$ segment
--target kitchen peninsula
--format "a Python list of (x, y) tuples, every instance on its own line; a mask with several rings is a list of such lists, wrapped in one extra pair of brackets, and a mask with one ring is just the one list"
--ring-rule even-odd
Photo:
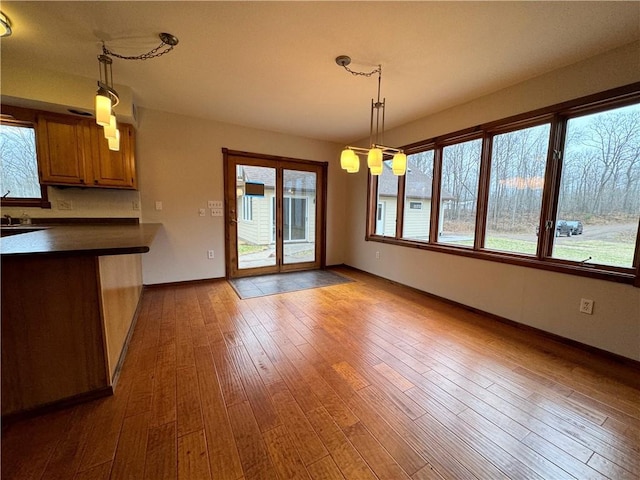
[(125, 356), (127, 341), (134, 324), (142, 289), (141, 254), (148, 252), (160, 224), (137, 224), (102, 223), (95, 224), (10, 226), (3, 228), (2, 249), (2, 419), (113, 393), (120, 366)]

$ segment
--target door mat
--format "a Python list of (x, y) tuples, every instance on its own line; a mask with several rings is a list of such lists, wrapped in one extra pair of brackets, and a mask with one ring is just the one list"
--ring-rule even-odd
[(325, 270), (311, 270), (313, 271), (294, 272), (230, 279), (229, 282), (240, 298), (244, 299), (290, 292), (295, 291), (329, 286), (352, 282), (353, 280), (331, 271)]

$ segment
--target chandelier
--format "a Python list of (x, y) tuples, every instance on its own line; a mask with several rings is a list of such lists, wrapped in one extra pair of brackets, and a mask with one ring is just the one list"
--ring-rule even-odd
[(11, 22), (7, 16), (2, 12), (0, 10), (0, 37), (7, 37), (11, 35), (12, 33), (12, 29)]
[(346, 146), (342, 152), (340, 158), (341, 168), (350, 173), (358, 173), (360, 166), (360, 156), (366, 156), (371, 175), (382, 175), (385, 160), (392, 159), (392, 170), (394, 174), (399, 176), (405, 174), (407, 159), (402, 149), (384, 146), (385, 99), (380, 100), (382, 65), (370, 72), (360, 72), (352, 70), (347, 66), (351, 63), (351, 58), (342, 54), (335, 59), (336, 63), (354, 76), (361, 76), (370, 77), (378, 73), (377, 101), (372, 99), (371, 103), (369, 148)]
[(96, 123), (104, 128), (104, 134), (109, 146), (110, 150), (118, 151), (120, 142), (120, 133), (117, 127), (117, 121), (113, 108), (119, 104), (119, 96), (113, 85), (112, 65), (113, 61), (111, 57), (114, 57), (125, 60), (145, 60), (151, 58), (162, 56), (172, 50), (178, 43), (178, 38), (168, 33), (160, 33), (159, 36), (161, 43), (159, 46), (144, 54), (132, 56), (126, 56), (118, 54), (110, 50), (102, 42), (102, 54), (98, 56), (99, 67), (100, 71), (98, 83), (98, 90), (96, 94), (95, 101)]

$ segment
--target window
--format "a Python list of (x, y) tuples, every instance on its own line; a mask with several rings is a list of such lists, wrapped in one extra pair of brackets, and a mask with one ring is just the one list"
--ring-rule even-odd
[(242, 198), (242, 221), (253, 221), (253, 197), (244, 195)]
[(550, 123), (495, 135), (492, 142), (491, 167), (486, 223), (485, 248), (494, 250), (532, 255), (536, 255), (538, 225), (540, 220), (545, 171), (550, 131)]
[(640, 207), (640, 103), (603, 112), (568, 119), (556, 221), (556, 233), (552, 256), (559, 259), (595, 264), (623, 267), (632, 267), (636, 245)]
[(0, 194), (3, 206), (48, 206), (46, 191), (46, 187), (41, 187), (39, 183), (36, 150), (36, 135), (34, 125), (28, 122), (12, 121), (3, 120), (0, 124)]
[(442, 172), (442, 189), (440, 211), (440, 217), (442, 221), (442, 229), (439, 234), (438, 242), (468, 247), (473, 247), (475, 235), (475, 225), (478, 196), (478, 186), (482, 144), (482, 138), (468, 141), (443, 147)]
[[(408, 169), (405, 176), (395, 177), (386, 161), (382, 175), (370, 182), (370, 213), (366, 239), (377, 241), (616, 281), (640, 285), (640, 82), (624, 87), (445, 135), (406, 146)], [(399, 212), (401, 216), (399, 226), (395, 218)]]
[(429, 238), (430, 221), (432, 196), (433, 170), (434, 153), (432, 149), (424, 152), (413, 154), (407, 156), (407, 171), (405, 175), (405, 205), (409, 205), (403, 212), (403, 238), (418, 241), (427, 242)]
[(398, 194), (398, 177), (394, 175), (391, 169), (391, 162), (387, 160), (383, 162), (383, 169), (382, 174), (378, 176), (378, 185), (377, 206), (375, 230), (376, 235), (394, 237), (396, 233), (396, 222)]

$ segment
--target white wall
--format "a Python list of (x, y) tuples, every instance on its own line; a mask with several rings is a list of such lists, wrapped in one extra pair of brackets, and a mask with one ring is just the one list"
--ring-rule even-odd
[[(134, 204), (140, 205), (140, 191), (67, 187), (48, 187), (48, 198), (51, 203), (51, 209), (19, 207), (2, 207), (2, 215), (8, 214), (15, 218), (20, 218), (24, 212), (32, 218), (140, 218), (141, 210), (135, 210)], [(61, 207), (71, 206), (71, 209)]]
[[(223, 159), (222, 148), (318, 161), (330, 161), (328, 172), (327, 264), (340, 264), (344, 262), (341, 243), (345, 229), (345, 211), (340, 207), (346, 194), (346, 179), (339, 167), (340, 145), (161, 112), (140, 108), (138, 116), (138, 130), (137, 137), (139, 182), (142, 204), (142, 222), (160, 222), (165, 226), (156, 238), (151, 251), (143, 256), (144, 284), (151, 284), (221, 277), (225, 275), (224, 251), (225, 245), (223, 217), (198, 217), (198, 209), (207, 207), (207, 200), (223, 200)], [(208, 261), (206, 252), (210, 249), (215, 250), (215, 259)], [(161, 211), (155, 211), (155, 201), (164, 203)]]
[[(365, 242), (362, 235), (365, 230), (367, 174), (362, 172), (357, 175), (350, 175), (347, 188), (349, 209), (347, 221), (349, 225), (345, 263), (357, 268), (478, 309), (636, 360), (640, 360), (640, 289), (628, 285), (452, 255), (375, 242)], [(640, 81), (640, 43), (635, 43), (589, 60), (531, 80), (460, 106), (439, 113), (385, 133), (386, 142), (393, 145), (403, 145), (575, 98)], [(577, 312), (581, 297), (595, 300), (593, 316), (588, 316)], [(380, 258), (376, 259), (375, 251), (380, 251)]]

